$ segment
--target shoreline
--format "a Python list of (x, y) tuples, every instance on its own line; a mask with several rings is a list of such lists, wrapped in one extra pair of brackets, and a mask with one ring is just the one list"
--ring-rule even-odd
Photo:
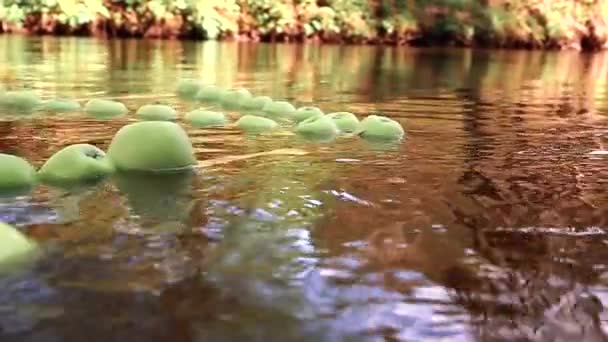
[(600, 53), (608, 51), (608, 42), (599, 46), (588, 48), (584, 48), (580, 42), (572, 42), (563, 46), (556, 46), (552, 45), (542, 46), (521, 42), (509, 44), (465, 42), (445, 41), (441, 42), (419, 38), (404, 42), (387, 39), (374, 39), (358, 41), (346, 40), (327, 40), (312, 38), (303, 39), (299, 37), (294, 37), (278, 39), (253, 39), (241, 36), (236, 36), (214, 39), (188, 36), (166, 37), (159, 36), (149, 37), (137, 35), (99, 35), (38, 33), (34, 33), (21, 31), (5, 32), (0, 31), (0, 36), (50, 37), (61, 38), (82, 38), (112, 40), (170, 41), (193, 42), (204, 42), (209, 41), (239, 43), (295, 44), (310, 45), (351, 46), (362, 46), (428, 48), (455, 48), (480, 50), (515, 51), (536, 51), (557, 52), (561, 51), (595, 53)]
[(55, 2), (38, 6), (24, 4), (0, 7), (0, 34), (13, 34), (142, 39), (243, 41), (281, 43), (298, 43), (430, 47), (460, 47), (529, 50), (561, 50), (600, 51), (608, 49), (608, 1), (569, 0), (523, 1), (493, 0), (486, 2), (474, 0), (427, 0), (421, 3), (399, 0), (386, 2), (345, 0), (321, 1), (267, 0), (224, 0), (186, 1), (181, 5), (155, 0), (111, 1), (89, 0), (85, 2)]

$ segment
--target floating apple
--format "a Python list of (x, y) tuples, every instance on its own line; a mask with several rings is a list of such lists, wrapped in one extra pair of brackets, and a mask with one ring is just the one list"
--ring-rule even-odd
[(137, 110), (136, 115), (140, 117), (141, 119), (151, 121), (173, 121), (177, 119), (177, 114), (175, 110), (171, 107), (166, 105), (158, 104), (148, 104), (142, 106)]
[(397, 140), (402, 138), (405, 134), (403, 127), (397, 122), (387, 117), (375, 115), (370, 115), (361, 121), (359, 135), (364, 138), (368, 139), (387, 140)]
[(122, 103), (120, 102), (102, 99), (92, 99), (85, 104), (84, 108), (85, 112), (96, 117), (100, 117), (105, 118), (113, 117), (125, 115), (128, 111), (127, 107)]
[(305, 106), (297, 109), (295, 113), (293, 114), (293, 118), (296, 122), (300, 122), (305, 120), (311, 117), (319, 116), (323, 116), (324, 114), (318, 107), (310, 106)]
[(42, 108), (47, 111), (59, 113), (64, 112), (70, 112), (77, 111), (81, 109), (80, 103), (74, 100), (70, 99), (57, 98), (44, 103)]
[(21, 112), (29, 112), (34, 110), (38, 108), (42, 103), (42, 101), (36, 93), (28, 90), (22, 91), (10, 91), (0, 94), (0, 107), (5, 107), (10, 110)]
[(102, 150), (92, 145), (86, 144), (76, 144), (65, 147), (49, 158), (43, 165), (38, 172), (39, 177), (43, 182), (53, 184), (64, 184), (94, 182), (104, 178), (114, 171), (113, 164)]
[(244, 89), (239, 89), (237, 90), (232, 90), (227, 92), (221, 97), (220, 102), (223, 107), (232, 109), (239, 108), (244, 101), (252, 98), (251, 94), (248, 90)]
[(195, 153), (191, 142), (185, 131), (176, 123), (164, 121), (145, 121), (126, 125), (117, 132), (113, 138), (108, 149), (108, 155), (117, 169), (125, 171), (145, 171), (158, 172), (192, 168), (196, 163)]
[(220, 101), (223, 95), (227, 94), (227, 90), (213, 85), (202, 85), (196, 95), (195, 98), (200, 101), (207, 102), (213, 102)]
[(178, 96), (188, 99), (195, 99), (200, 90), (201, 90), (202, 84), (200, 81), (192, 79), (182, 79), (178, 81), (176, 89)]
[(241, 129), (248, 132), (261, 132), (270, 130), (275, 129), (278, 125), (276, 122), (270, 119), (262, 117), (251, 115), (244, 115), (236, 122), (236, 126)]
[(290, 103), (285, 101), (274, 101), (268, 103), (263, 107), (262, 111), (266, 113), (268, 116), (275, 117), (287, 117), (291, 118), (295, 114), (296, 110), (294, 106)]
[(215, 126), (223, 126), (226, 122), (226, 118), (223, 113), (199, 109), (189, 112), (185, 116), (185, 120), (194, 126), (202, 127)]
[(253, 97), (245, 99), (241, 102), (241, 107), (246, 110), (262, 110), (266, 104), (273, 102), (271, 98), (267, 96), (255, 96), (257, 97)]
[(340, 132), (336, 125), (332, 119), (328, 117), (323, 115), (324, 116), (314, 116), (307, 119), (301, 122), (297, 125), (295, 130), (298, 134), (315, 137), (324, 138), (333, 138)]
[(0, 192), (13, 191), (30, 188), (36, 181), (36, 173), (33, 167), (25, 160), (16, 156), (7, 154), (0, 154)]
[(357, 117), (353, 114), (349, 112), (334, 112), (336, 113), (331, 113), (326, 116), (332, 119), (338, 128), (342, 133), (354, 133), (360, 130), (360, 123)]

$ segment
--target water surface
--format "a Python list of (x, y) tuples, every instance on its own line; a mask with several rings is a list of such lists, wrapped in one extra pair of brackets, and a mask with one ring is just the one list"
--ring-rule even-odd
[[(125, 41), (0, 36), (0, 79), (7, 88), (31, 87), (45, 98), (62, 96), (85, 100), (93, 97), (118, 98), (133, 112), (142, 104), (161, 102), (175, 106), (181, 114), (200, 105), (175, 98), (174, 87), (178, 78), (193, 77), (226, 87), (244, 87), (255, 93), (333, 111), (352, 111), (360, 117), (380, 111), (406, 126), (408, 137), (399, 144), (373, 144), (357, 138), (340, 138), (330, 144), (301, 139), (285, 128), (276, 134), (249, 137), (231, 128), (199, 129), (183, 124), (194, 141), (199, 159), (207, 164), (194, 175), (160, 177), (119, 175), (95, 186), (66, 190), (40, 186), (30, 196), (1, 199), (0, 219), (12, 223), (43, 246), (44, 258), (25, 272), (0, 279), (0, 336), (3, 341), (431, 341), (605, 341), (608, 240), (607, 156), (602, 153), (608, 132), (608, 55), (547, 52), (395, 49), (376, 47)], [(81, 113), (58, 115), (40, 112), (29, 115), (0, 114), (0, 152), (20, 155), (38, 166), (61, 147), (76, 143), (90, 143), (105, 149), (115, 131), (135, 118), (97, 119)], [(299, 153), (239, 157), (287, 148), (296, 149)]]

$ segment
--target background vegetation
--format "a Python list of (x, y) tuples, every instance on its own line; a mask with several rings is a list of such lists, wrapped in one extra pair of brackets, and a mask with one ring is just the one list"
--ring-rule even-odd
[(0, 32), (22, 32), (34, 34), (80, 35), (163, 38), (220, 39), (276, 41), (311, 41), (360, 43), (380, 43), (426, 45), (444, 44), (531, 48), (570, 48), (596, 50), (608, 46), (608, 0), (324, 0), (0, 0)]

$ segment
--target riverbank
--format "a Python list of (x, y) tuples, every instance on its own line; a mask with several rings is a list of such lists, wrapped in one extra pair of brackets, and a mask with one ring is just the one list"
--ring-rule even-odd
[(19, 33), (37, 35), (63, 35), (205, 40), (206, 39), (281, 42), (313, 42), (359, 44), (380, 44), (426, 46), (444, 45), (507, 48), (600, 50), (608, 48), (608, 0), (524, 0), (516, 1), (494, 0), (481, 1), (473, 0), (431, 0), (419, 1), (397, 0), (336, 0), (332, 1), (258, 0), (150, 0), (111, 1), (107, 0), (39, 0), (26, 4), (17, 0), (5, 0), (0, 7), (0, 33)]

